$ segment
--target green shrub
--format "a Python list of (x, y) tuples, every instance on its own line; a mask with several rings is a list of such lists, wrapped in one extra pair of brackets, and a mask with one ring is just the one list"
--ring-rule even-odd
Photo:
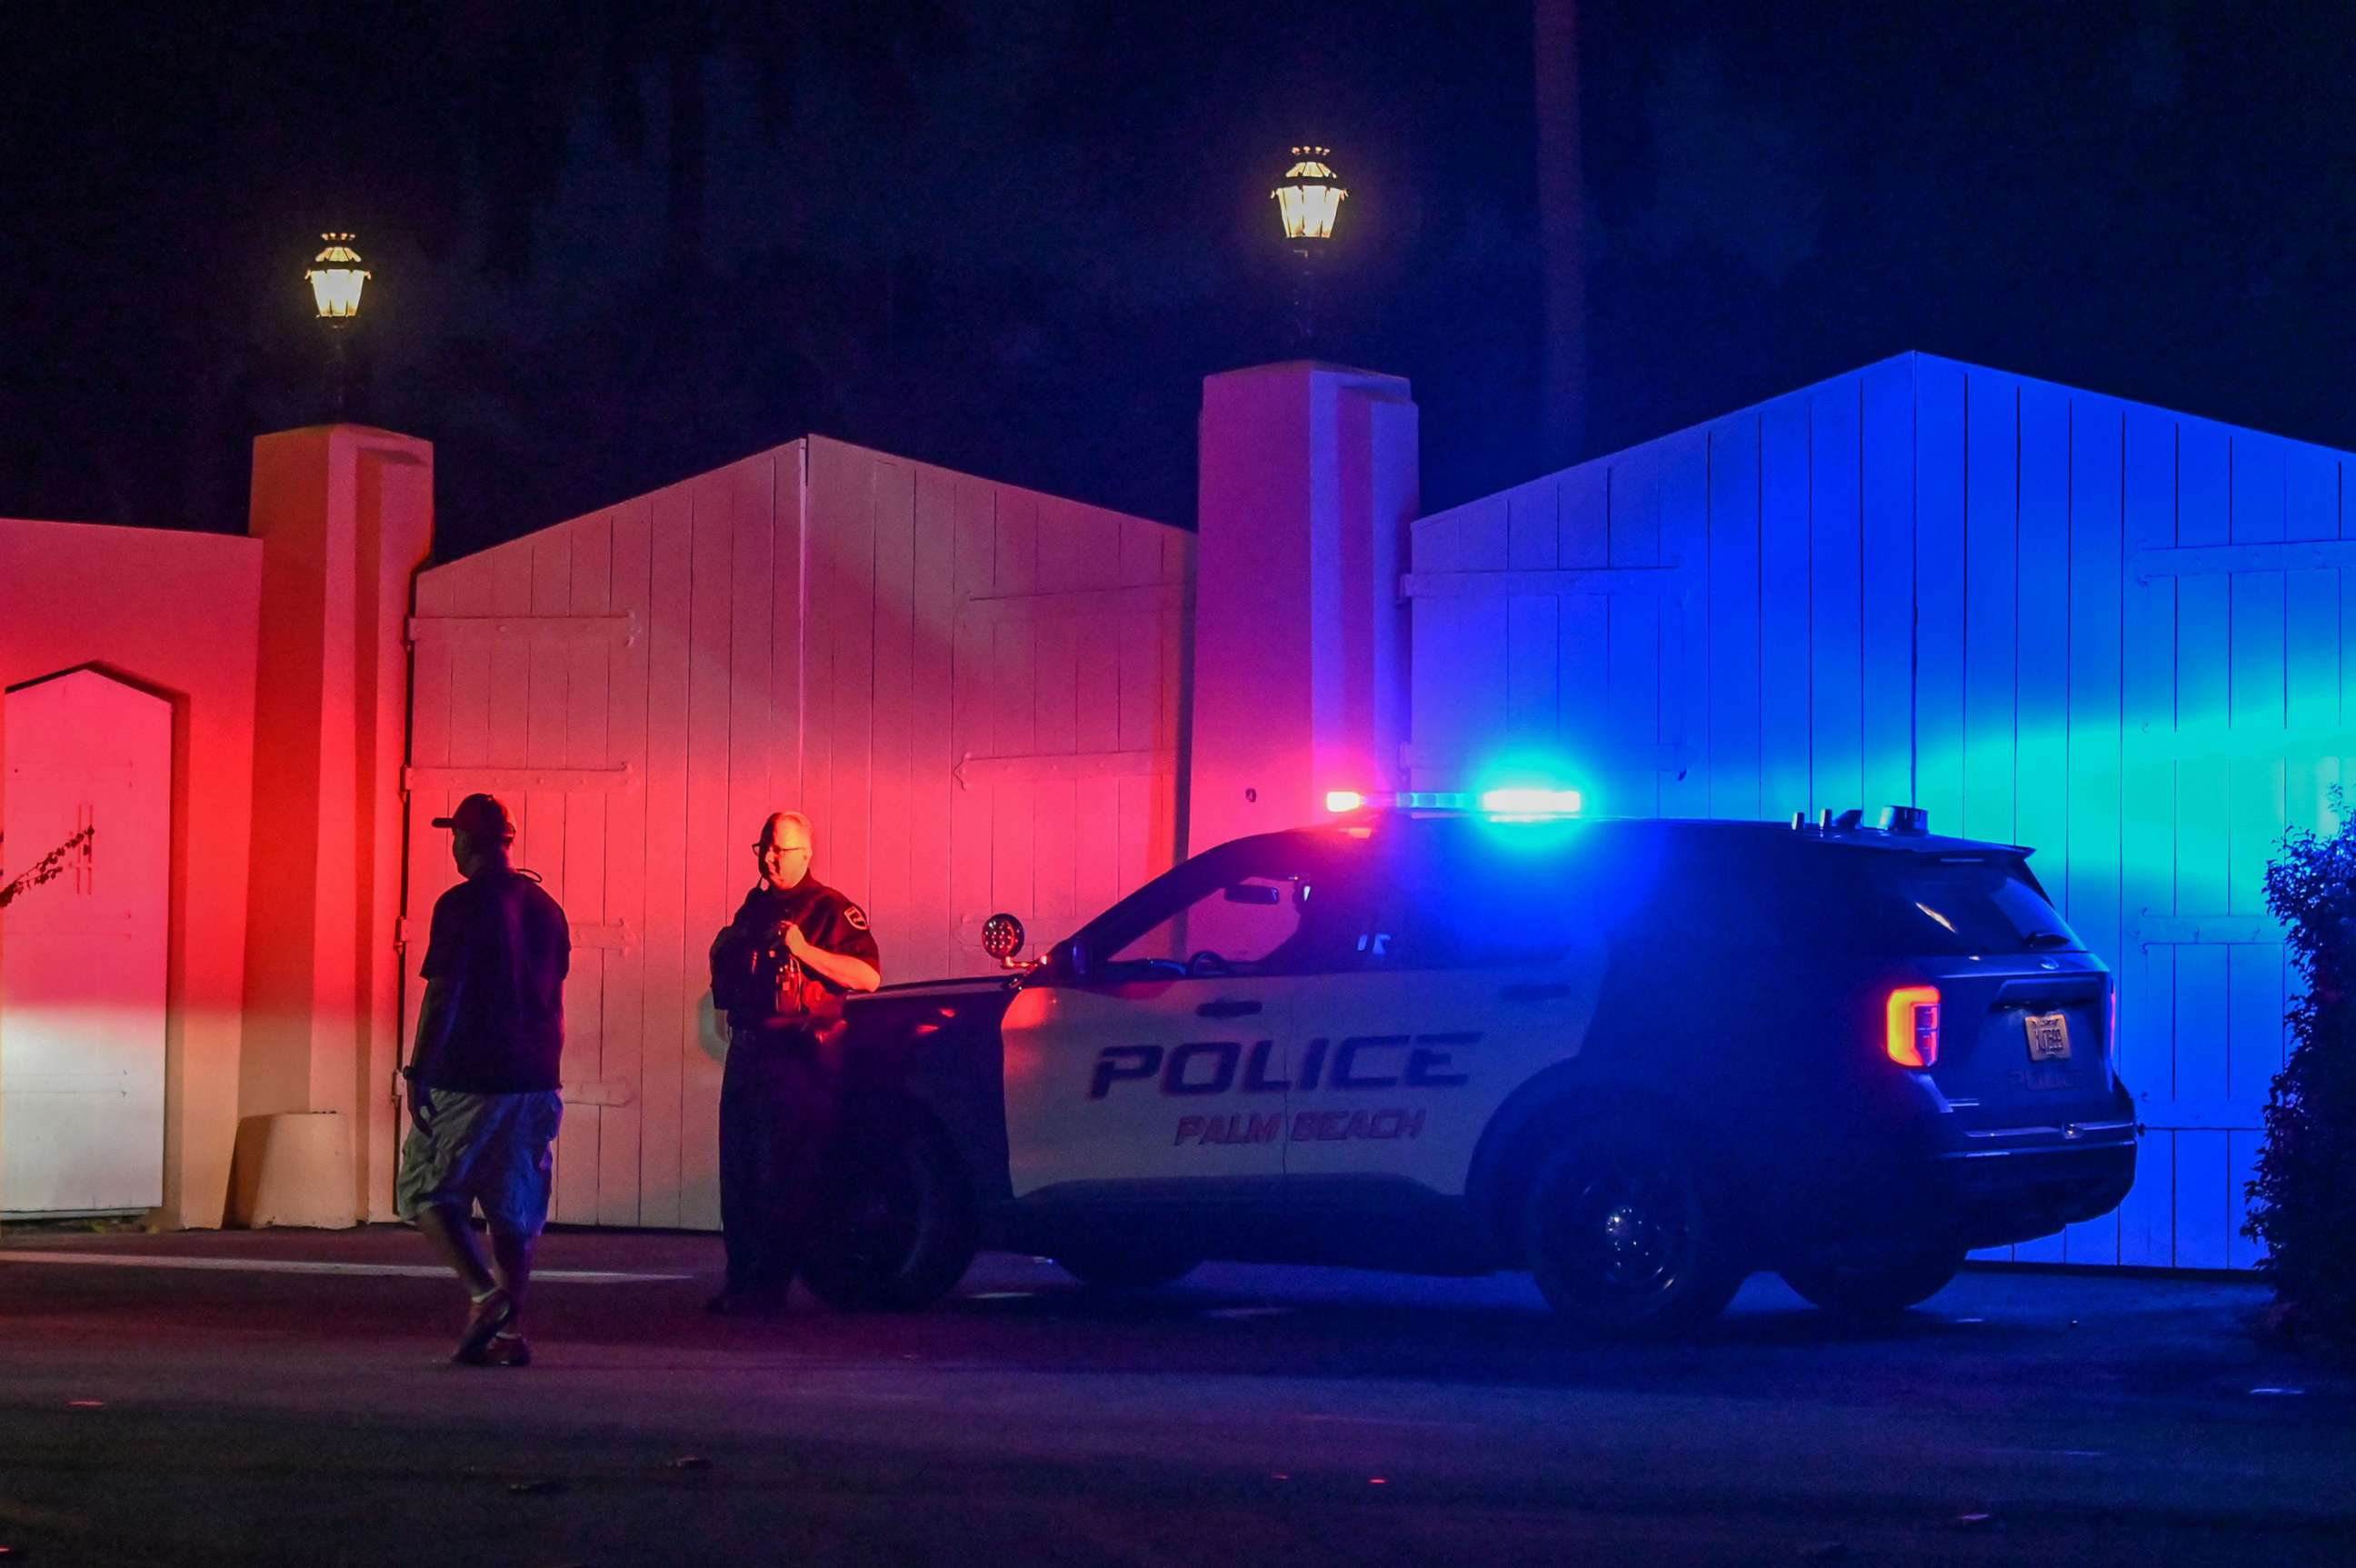
[(2286, 1015), (2293, 1043), (2286, 1063), (2274, 1080), (2265, 1115), (2265, 1139), (2247, 1194), (2251, 1204), (2244, 1231), (2267, 1249), (2260, 1268), (2276, 1291), (2270, 1324), (2289, 1335), (2356, 1346), (2356, 826), (2338, 787), (2329, 797), (2338, 825), (2328, 836), (2296, 828), (2288, 832), (2266, 875), (2267, 905), (2285, 928), (2290, 958), (2308, 984)]

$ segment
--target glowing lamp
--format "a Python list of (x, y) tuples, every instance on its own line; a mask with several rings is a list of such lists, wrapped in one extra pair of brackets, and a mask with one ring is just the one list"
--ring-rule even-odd
[(1325, 161), (1330, 149), (1320, 146), (1294, 146), (1291, 151), (1293, 160), (1271, 195), (1278, 204), (1287, 241), (1298, 242), (1330, 240), (1339, 208), (1347, 192), (1334, 168)]
[(1365, 797), (1359, 790), (1328, 790), (1325, 796), (1325, 810), (1333, 813), (1346, 813), (1359, 810), (1365, 805)]
[(372, 275), (349, 243), (355, 237), (352, 233), (330, 232), (321, 235), (326, 244), (304, 275), (313, 289), (318, 317), (338, 327), (357, 317), (365, 282)]

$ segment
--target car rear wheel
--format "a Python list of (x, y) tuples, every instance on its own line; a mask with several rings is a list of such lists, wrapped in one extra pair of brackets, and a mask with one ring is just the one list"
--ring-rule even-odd
[(807, 1284), (825, 1304), (841, 1310), (915, 1310), (933, 1304), (956, 1287), (978, 1250), (973, 1203), (948, 1152), (928, 1129), (914, 1125), (857, 1136), (840, 1155), (830, 1180), (826, 1219), (801, 1273)]
[(1173, 1283), (1197, 1268), (1202, 1259), (1181, 1252), (1138, 1245), (1100, 1244), (1073, 1248), (1056, 1252), (1053, 1258), (1057, 1266), (1085, 1284), (1106, 1289), (1148, 1289)]
[(1952, 1282), (1965, 1258), (1965, 1249), (1959, 1244), (1942, 1242), (1894, 1262), (1858, 1265), (1821, 1261), (1794, 1262), (1778, 1271), (1792, 1289), (1810, 1303), (1825, 1310), (1857, 1318), (1890, 1317), (1930, 1298)]
[(1525, 1221), (1526, 1253), (1533, 1276), (1552, 1306), (1569, 1322), (1592, 1332), (1625, 1336), (1674, 1334), (1697, 1327), (1721, 1314), (1743, 1278), (1725, 1210), (1696, 1158), (1665, 1129), (1590, 1123), (1562, 1134), (1562, 1145), (1540, 1165), (1530, 1188)]

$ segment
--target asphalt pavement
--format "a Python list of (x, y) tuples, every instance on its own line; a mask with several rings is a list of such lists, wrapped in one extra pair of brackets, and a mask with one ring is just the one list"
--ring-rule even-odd
[(799, 1297), (776, 1319), (712, 1319), (698, 1310), (719, 1261), (712, 1237), (556, 1232), (544, 1243), (527, 1370), (446, 1366), (464, 1300), (406, 1230), (147, 1235), (14, 1229), (0, 1244), (0, 1563), (385, 1564), (1074, 1563), (2022, 1563), (2079, 1561), (2256, 1564), (2356, 1562), (2356, 1377), (2264, 1347), (2248, 1331), (2265, 1293), (2252, 1282), (1976, 1270), (1896, 1325), (1863, 1331), (1814, 1312), (1770, 1276), (1753, 1280), (1713, 1334), (1687, 1344), (1599, 1346), (1565, 1337), (1526, 1279), (1421, 1280), (1346, 1271), (1212, 1266), (1161, 1292), (1095, 1293), (1034, 1260), (985, 1256), (949, 1303), (918, 1316), (844, 1316)]

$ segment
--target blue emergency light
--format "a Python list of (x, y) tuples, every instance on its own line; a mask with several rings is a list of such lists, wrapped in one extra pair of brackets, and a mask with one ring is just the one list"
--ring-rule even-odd
[(1582, 810), (1582, 795), (1576, 789), (1522, 787), (1507, 787), (1483, 790), (1479, 797), (1482, 811), (1494, 815), (1514, 819), (1537, 820), (1577, 814)]

